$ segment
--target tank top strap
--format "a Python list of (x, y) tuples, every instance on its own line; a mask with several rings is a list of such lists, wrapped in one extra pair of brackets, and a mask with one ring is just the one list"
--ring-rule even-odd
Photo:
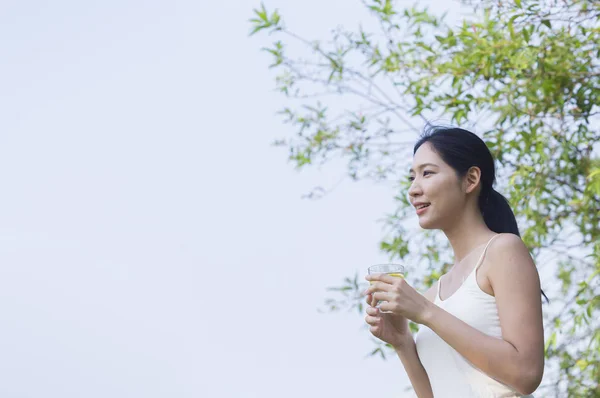
[(476, 270), (480, 267), (483, 262), (483, 260), (489, 246), (495, 238), (499, 236), (501, 234), (496, 234), (489, 240), (482, 253), (476, 265), (474, 270)]

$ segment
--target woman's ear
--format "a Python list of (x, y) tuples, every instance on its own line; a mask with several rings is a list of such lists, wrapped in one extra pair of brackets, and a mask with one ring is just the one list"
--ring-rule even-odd
[(464, 181), (465, 181), (465, 190), (467, 194), (472, 193), (476, 189), (480, 182), (481, 178), (481, 171), (478, 167), (474, 166), (467, 171)]

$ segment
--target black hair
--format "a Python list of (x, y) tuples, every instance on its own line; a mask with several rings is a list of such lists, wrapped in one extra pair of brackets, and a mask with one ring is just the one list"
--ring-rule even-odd
[[(493, 156), (484, 141), (474, 133), (460, 128), (428, 125), (414, 147), (413, 156), (424, 143), (430, 143), (435, 151), (448, 165), (454, 169), (459, 178), (463, 178), (471, 167), (478, 167), (481, 172), (480, 182), (481, 188), (478, 204), (485, 222), (489, 229), (497, 233), (510, 233), (520, 236), (516, 218), (507, 199), (493, 188), (496, 177), (496, 171)], [(542, 290), (542, 295), (549, 300)]]
[(430, 143), (437, 154), (450, 166), (455, 170), (459, 178), (463, 178), (471, 167), (478, 167), (481, 171), (481, 189), (479, 199), (479, 207), (485, 222), (489, 229), (497, 233), (510, 233), (520, 236), (515, 216), (506, 198), (493, 188), (495, 180), (495, 166), (493, 157), (483, 140), (471, 132), (460, 128), (452, 128), (436, 126), (428, 126), (423, 133), (414, 147), (414, 153), (426, 142)]

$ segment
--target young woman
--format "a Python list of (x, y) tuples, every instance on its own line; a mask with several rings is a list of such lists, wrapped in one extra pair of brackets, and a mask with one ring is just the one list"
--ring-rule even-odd
[[(408, 194), (423, 229), (441, 229), (451, 244), (455, 259), (454, 265), (422, 296), (403, 279), (381, 274), (365, 277), (372, 283), (365, 293), (369, 304), (382, 300), (378, 308), (368, 306), (366, 319), (372, 334), (394, 347), (418, 397), (453, 398), (484, 397), (521, 397), (533, 393), (541, 382), (544, 365), (543, 325), (539, 276), (528, 250), (520, 238), (514, 214), (505, 198), (493, 189), (495, 178), (494, 160), (486, 145), (477, 135), (461, 129), (433, 127), (424, 133), (414, 148), (413, 164), (410, 173), (411, 184)], [(415, 342), (407, 325), (408, 319), (421, 325)]]

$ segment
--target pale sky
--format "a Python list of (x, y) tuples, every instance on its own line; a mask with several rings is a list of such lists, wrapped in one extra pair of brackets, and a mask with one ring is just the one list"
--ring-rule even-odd
[[(201, 397), (290, 397), (403, 397), (406, 380), (398, 360), (364, 359), (372, 345), (361, 316), (354, 314), (321, 314), (317, 312), (327, 294), (325, 289), (371, 264), (388, 260), (377, 248), (383, 230), (376, 220), (392, 209), (392, 189), (365, 183), (344, 183), (320, 202), (300, 199), (314, 186), (334, 183), (340, 170), (329, 169), (295, 172), (286, 161), (286, 150), (270, 147), (271, 140), (293, 133), (275, 114), (286, 101), (273, 91), (273, 74), (268, 69), (269, 57), (258, 50), (267, 41), (247, 38), (252, 9), (261, 2), (173, 1), (3, 1), (0, 14), (0, 110), (0, 179), (3, 188), (0, 203), (0, 396), (12, 398)], [(267, 7), (279, 7), (290, 27), (312, 38), (326, 39), (330, 30), (340, 24), (352, 29), (368, 15), (359, 0), (298, 1), (266, 0)]]

